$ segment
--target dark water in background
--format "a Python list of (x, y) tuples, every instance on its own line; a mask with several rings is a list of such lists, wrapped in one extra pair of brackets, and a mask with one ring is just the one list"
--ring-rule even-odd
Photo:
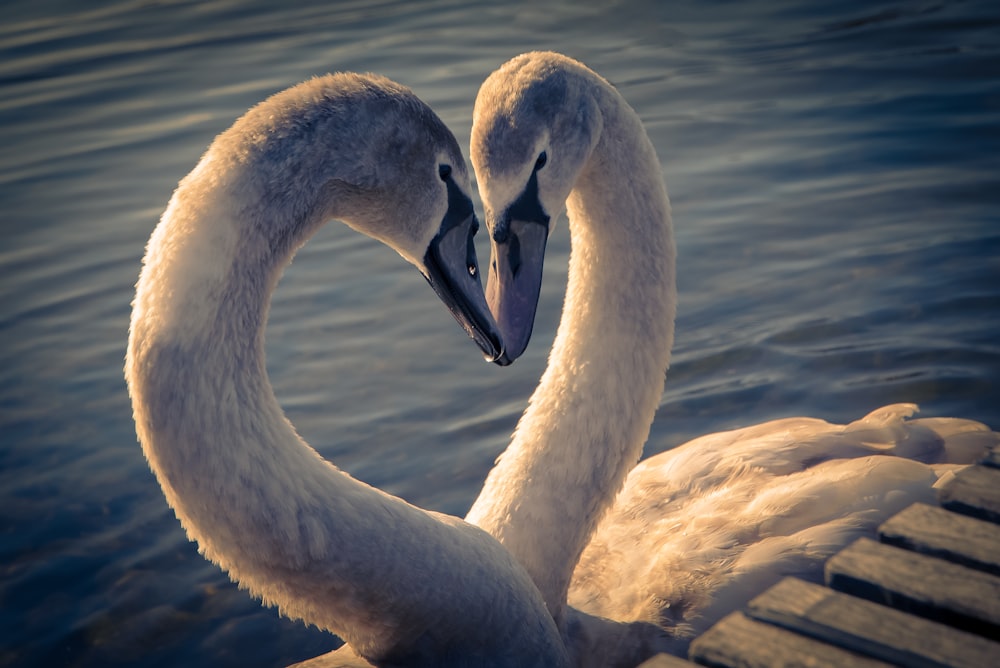
[[(63, 3), (20, 0), (0, 10), (0, 665), (279, 665), (335, 647), (336, 639), (263, 609), (196, 553), (167, 507), (135, 441), (121, 370), (132, 289), (145, 243), (173, 188), (216, 134), (256, 101), (310, 76), (334, 70), (378, 71), (415, 89), (467, 145), (475, 91), (487, 74), (516, 53), (541, 47), (582, 59), (615, 83), (644, 119), (659, 153), (673, 201), (680, 257), (680, 310), (674, 361), (648, 452), (660, 451), (699, 434), (789, 415), (811, 415), (844, 422), (891, 401), (917, 401), (926, 415), (960, 415), (1000, 426), (1000, 75), (999, 6), (990, 2), (617, 2), (593, 10), (564, 3), (367, 2), (163, 2)], [(425, 507), (463, 515), (511, 431), (544, 365), (561, 302), (568, 240), (563, 222), (552, 241), (538, 329), (527, 355), (509, 370), (486, 365), (418, 275), (391, 251), (332, 223), (301, 252), (277, 291), (268, 332), (268, 367), (279, 398), (306, 440), (351, 474)]]

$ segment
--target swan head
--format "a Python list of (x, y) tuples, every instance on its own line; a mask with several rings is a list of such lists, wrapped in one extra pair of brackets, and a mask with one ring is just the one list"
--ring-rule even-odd
[(502, 355), (502, 339), (485, 301), (473, 238), (479, 226), (471, 201), (469, 173), (456, 140), (437, 115), (408, 89), (381, 76), (340, 73), (317, 78), (283, 91), (250, 110), (216, 141), (188, 180), (200, 183), (213, 180), (214, 191), (224, 191), (225, 201), (241, 201), (241, 237), (249, 240), (241, 255), (270, 256), (279, 265), (325, 221), (336, 218), (354, 229), (387, 244), (418, 269), (464, 329), (480, 347), (488, 361)]
[(477, 175), (491, 239), (492, 256), (486, 294), (487, 302), (504, 338), (505, 350), (494, 362), (503, 365), (510, 364), (528, 347), (540, 290), (546, 242), (599, 138), (603, 121), (589, 78), (594, 75), (584, 66), (560, 54), (535, 52), (517, 56), (488, 77), (481, 87), (475, 103), (472, 133), (471, 156)]

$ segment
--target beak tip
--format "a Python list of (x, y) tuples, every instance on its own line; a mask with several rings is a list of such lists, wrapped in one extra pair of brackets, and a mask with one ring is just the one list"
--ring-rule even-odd
[(513, 359), (507, 356), (506, 351), (502, 351), (499, 355), (491, 359), (487, 356), (486, 360), (501, 367), (505, 367), (510, 365), (514, 362), (516, 358)]

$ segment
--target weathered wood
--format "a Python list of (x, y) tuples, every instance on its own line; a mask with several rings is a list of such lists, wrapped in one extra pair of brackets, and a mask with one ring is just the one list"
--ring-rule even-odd
[(825, 642), (890, 663), (918, 668), (976, 668), (1000, 664), (1000, 645), (982, 637), (794, 578), (787, 578), (749, 602), (747, 614), (753, 618), (774, 624)]
[(698, 668), (692, 663), (682, 658), (666, 654), (659, 654), (647, 660), (638, 666), (638, 668)]
[(1000, 524), (1000, 469), (989, 466), (971, 466), (960, 471), (940, 490), (939, 500), (943, 508)]
[(826, 565), (826, 581), (832, 588), (903, 610), (993, 639), (1000, 638), (1000, 577), (931, 557), (885, 545), (862, 537), (829, 560)]
[(287, 668), (373, 668), (373, 665), (361, 658), (347, 645), (343, 645), (340, 649), (288, 666)]
[(808, 666), (812, 668), (837, 667), (851, 668), (858, 667), (880, 667), (891, 665), (799, 635), (773, 625), (754, 620), (739, 612), (733, 612), (691, 643), (690, 658), (698, 663), (716, 668), (725, 668), (737, 666), (744, 668), (779, 668), (785, 666)]
[(907, 508), (887, 521), (879, 527), (879, 539), (884, 543), (947, 560), (1000, 576), (1000, 525), (987, 522), (918, 502)]

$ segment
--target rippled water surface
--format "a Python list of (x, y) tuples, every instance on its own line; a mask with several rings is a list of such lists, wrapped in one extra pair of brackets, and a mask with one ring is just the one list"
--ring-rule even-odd
[[(0, 665), (271, 666), (304, 659), (336, 646), (336, 639), (265, 610), (198, 555), (173, 518), (136, 442), (121, 370), (132, 291), (145, 243), (178, 180), (192, 168), (209, 142), (249, 106), (280, 89), (329, 70), (376, 71), (410, 86), (437, 111), (466, 147), (478, 84), (507, 58), (529, 49), (557, 49), (584, 61), (615, 83), (644, 119), (663, 163), (678, 234), (680, 305), (674, 361), (647, 453), (667, 449), (695, 435), (801, 413), (845, 422), (887, 402), (916, 401), (926, 414), (970, 416), (1000, 428), (1000, 9), (991, 2), (696, 2), (552, 3), (534, 2), (139, 2), (67, 3), (20, 0), (0, 8), (0, 608)], [(560, 309), (569, 241), (563, 222), (552, 241), (538, 327), (527, 355), (507, 370), (485, 364), (418, 274), (395, 254), (337, 224), (329, 225), (299, 254), (276, 293), (268, 333), (268, 367), (279, 399), (306, 440), (353, 475), (427, 508), (463, 515), (508, 437), (542, 369)]]

